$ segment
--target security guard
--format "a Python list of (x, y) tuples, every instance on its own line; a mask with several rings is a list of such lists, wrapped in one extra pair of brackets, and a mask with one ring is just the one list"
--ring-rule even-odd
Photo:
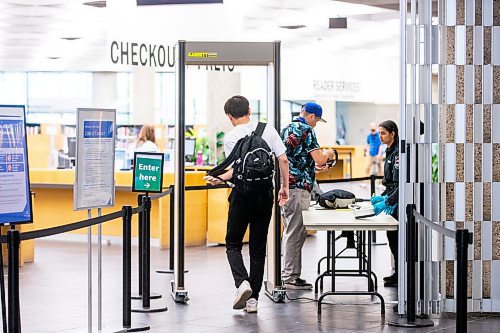
[[(382, 143), (387, 145), (386, 154), (386, 158), (384, 166), (384, 175), (382, 183), (386, 188), (382, 195), (372, 197), (371, 202), (374, 206), (375, 214), (377, 215), (384, 212), (398, 220), (399, 181), (399, 144), (398, 127), (392, 120), (383, 121), (379, 126), (379, 134)], [(394, 258), (395, 264), (395, 273), (384, 278), (384, 287), (396, 287), (398, 283), (398, 231), (387, 231), (387, 235), (389, 246)]]

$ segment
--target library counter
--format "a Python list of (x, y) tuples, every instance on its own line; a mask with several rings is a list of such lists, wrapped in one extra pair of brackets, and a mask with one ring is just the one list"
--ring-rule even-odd
[[(33, 226), (35, 230), (67, 224), (87, 218), (87, 210), (73, 211), (73, 186), (75, 178), (75, 171), (71, 169), (58, 170), (54, 169), (30, 169), (30, 176), (31, 187), (35, 195), (34, 221)], [(206, 244), (207, 224), (207, 201), (208, 197), (207, 190), (199, 190), (186, 192), (186, 246), (202, 245)], [(156, 200), (152, 201), (151, 222), (151, 238), (160, 238), (160, 248), (169, 248), (169, 195)], [(137, 197), (139, 193), (131, 192), (132, 176), (132, 171), (115, 171), (116, 188), (115, 195), (115, 206), (101, 209), (103, 215), (120, 209), (125, 205), (137, 206)], [(103, 224), (102, 230), (104, 236), (121, 236), (122, 230), (122, 221), (116, 220)], [(186, 186), (198, 186), (207, 184), (203, 181), (204, 172), (186, 172)], [(174, 173), (164, 173), (163, 187), (168, 188), (174, 181)], [(137, 237), (137, 215), (133, 217), (133, 237)], [(73, 232), (82, 234), (88, 232), (84, 229)], [(97, 216), (97, 208), (91, 211), (93, 217)], [(97, 233), (96, 226), (92, 232)]]

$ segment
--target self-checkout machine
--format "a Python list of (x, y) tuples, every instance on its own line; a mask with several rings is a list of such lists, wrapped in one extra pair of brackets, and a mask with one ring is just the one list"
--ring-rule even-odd
[[(174, 185), (174, 279), (171, 283), (172, 296), (176, 302), (186, 303), (189, 299), (184, 277), (185, 271), (184, 265), (185, 259), (184, 245), (185, 235), (185, 165), (184, 156), (185, 126), (186, 66), (267, 66), (268, 110), (275, 110), (268, 113), (268, 120), (280, 132), (280, 42), (203, 42), (179, 41), (177, 48), (177, 89), (178, 95), (175, 133), (176, 157), (175, 162)], [(281, 218), (276, 200), (268, 236), (267, 257), (267, 280), (264, 285), (267, 294), (276, 302), (283, 302), (285, 298), (285, 292), (281, 280), (281, 241), (280, 237), (281, 223)], [(276, 162), (275, 191), (275, 198), (277, 198), (280, 185), (280, 178), (279, 169)]]

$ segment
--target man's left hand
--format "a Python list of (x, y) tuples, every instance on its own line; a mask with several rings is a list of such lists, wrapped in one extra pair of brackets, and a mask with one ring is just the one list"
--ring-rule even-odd
[(279, 206), (284, 206), (287, 202), (289, 198), (289, 191), (288, 187), (284, 188), (285, 187), (281, 187), (278, 194), (278, 200)]
[(213, 185), (214, 186), (223, 184), (223, 181), (221, 179), (211, 176), (207, 175), (203, 177), (204, 180), (211, 185)]

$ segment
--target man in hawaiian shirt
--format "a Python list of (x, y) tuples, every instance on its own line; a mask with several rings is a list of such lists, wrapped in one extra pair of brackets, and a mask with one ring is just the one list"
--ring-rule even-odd
[(327, 122), (322, 117), (322, 107), (315, 103), (306, 103), (302, 108), (300, 115), (293, 120), (282, 132), (281, 136), (286, 148), (286, 153), (289, 163), (289, 186), (290, 190), (288, 202), (281, 208), (284, 220), (283, 249), (283, 262), (282, 278), (286, 288), (300, 290), (308, 290), (312, 288), (311, 284), (300, 278), (301, 270), (301, 253), (307, 234), (303, 224), (302, 211), (309, 207), (312, 189), (316, 171), (325, 171), (328, 167), (325, 162), (335, 157), (331, 149), (321, 150), (317, 140), (314, 128), (318, 121)]

